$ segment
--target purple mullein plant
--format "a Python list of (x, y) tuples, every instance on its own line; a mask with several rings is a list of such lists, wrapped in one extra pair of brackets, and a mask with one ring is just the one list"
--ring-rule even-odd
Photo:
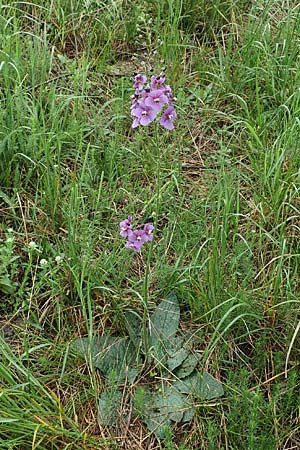
[[(169, 85), (165, 85), (165, 77), (163, 73), (158, 76), (152, 76), (150, 83), (145, 86), (148, 78), (144, 75), (139, 73), (134, 75), (134, 82), (133, 86), (136, 91), (132, 97), (131, 114), (134, 119), (132, 124), (132, 128), (136, 128), (140, 125), (147, 126), (156, 119), (158, 113), (163, 112), (160, 121), (160, 125), (169, 130), (173, 130), (174, 126), (173, 122), (177, 116), (173, 104), (176, 99), (173, 95), (171, 87)], [(165, 111), (163, 111), (164, 105), (166, 105)]]
[(175, 110), (171, 104), (165, 111), (161, 117), (160, 121), (160, 125), (164, 126), (165, 128), (169, 130), (173, 130), (174, 128), (174, 126), (173, 121), (176, 119), (177, 115)]
[(153, 233), (154, 227), (152, 224), (146, 223), (144, 226), (143, 233), (144, 231), (144, 240), (145, 242), (149, 242), (152, 241), (153, 237)]
[(138, 230), (130, 231), (128, 234), (128, 240), (126, 244), (125, 245), (126, 248), (132, 249), (137, 252), (141, 252), (140, 251), (145, 241), (145, 234), (143, 230), (136, 229)]
[(151, 78), (151, 82), (150, 84), (152, 89), (159, 89), (164, 87), (164, 85), (165, 77), (162, 75), (158, 75), (160, 76), (152, 76)]
[(132, 115), (136, 118), (134, 119), (138, 119), (138, 124), (145, 126), (149, 125), (155, 118), (156, 116), (156, 112), (150, 106), (146, 105), (144, 101), (140, 101), (135, 108), (132, 109)]
[(139, 91), (143, 89), (145, 82), (146, 84), (147, 78), (145, 75), (141, 74), (136, 74), (134, 78), (134, 86), (133, 84), (134, 89)]
[(128, 218), (120, 222), (119, 227), (120, 225), (120, 236), (125, 237), (127, 237), (129, 232), (131, 231), (132, 217), (133, 216), (128, 216)]
[(153, 233), (154, 227), (153, 225), (148, 223), (144, 224), (143, 229), (139, 228), (132, 231), (132, 217), (128, 215), (128, 218), (120, 222), (120, 235), (127, 238), (127, 241), (125, 245), (126, 248), (134, 250), (136, 252), (140, 252), (143, 245), (148, 242), (152, 241), (153, 237)]
[(152, 108), (152, 110), (156, 112), (156, 113), (161, 111), (164, 104), (168, 103), (168, 99), (165, 94), (163, 89), (154, 89), (156, 90), (152, 90), (146, 98), (145, 101), (145, 105), (151, 108)]

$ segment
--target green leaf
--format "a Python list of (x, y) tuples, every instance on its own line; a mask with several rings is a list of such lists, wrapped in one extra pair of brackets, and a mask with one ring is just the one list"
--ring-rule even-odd
[(189, 352), (187, 353), (189, 353), (187, 357), (183, 362), (181, 366), (176, 370), (176, 376), (181, 379), (186, 377), (190, 375), (196, 367), (198, 363), (198, 358), (193, 354)]
[(157, 404), (160, 405), (161, 410), (167, 412), (171, 420), (175, 422), (179, 422), (182, 420), (184, 411), (186, 407), (186, 401), (184, 396), (171, 385), (165, 390), (166, 391), (158, 395), (157, 393)]
[(133, 385), (140, 371), (140, 368), (134, 367), (129, 367), (126, 374), (126, 379), (129, 385)]
[(153, 431), (158, 438), (163, 439), (166, 434), (166, 427), (169, 427), (172, 422), (188, 421), (189, 417), (193, 417), (190, 410), (191, 406), (186, 395), (184, 395), (177, 390), (174, 385), (170, 384), (165, 387), (164, 386), (159, 390), (150, 393), (148, 387), (146, 395), (144, 391), (144, 400), (143, 419), (150, 431)]
[(164, 439), (171, 424), (171, 422), (167, 415), (162, 414), (159, 410), (152, 410), (150, 414), (146, 416), (143, 420), (149, 430), (149, 431), (154, 432), (157, 438), (162, 439)]
[(16, 286), (7, 276), (3, 276), (1, 277), (0, 278), (0, 291), (1, 291), (6, 294), (13, 294), (16, 290)]
[(129, 335), (130, 339), (135, 346), (139, 347), (141, 344), (141, 339), (142, 321), (141, 317), (136, 313), (132, 311), (125, 311), (125, 325)]
[(180, 392), (185, 394), (189, 394), (193, 396), (198, 397), (204, 400), (212, 400), (210, 399), (221, 397), (224, 393), (222, 384), (211, 375), (207, 372), (200, 373), (195, 371), (192, 374), (182, 380), (178, 380), (173, 384)]
[(1, 190), (0, 191), (0, 198), (2, 198), (7, 204), (9, 206), (12, 208), (14, 207), (12, 200)]
[(143, 421), (146, 425), (150, 432), (154, 432), (158, 439), (164, 439), (167, 430), (171, 424), (171, 420), (168, 416), (167, 411), (161, 411), (160, 407), (155, 403), (154, 398), (156, 393), (151, 392), (150, 385), (146, 385), (136, 389), (134, 399), (134, 404), (135, 412), (141, 417)]
[(88, 337), (76, 339), (71, 345), (71, 349), (87, 360), (91, 357), (93, 363), (105, 376), (109, 376), (112, 371), (116, 373), (120, 382), (126, 378), (126, 368), (134, 363), (137, 358), (137, 352), (136, 350), (128, 338), (114, 337), (110, 336), (94, 337), (91, 341), (91, 343)]
[(190, 409), (185, 410), (184, 415), (183, 413), (183, 417), (181, 421), (183, 423), (190, 422), (193, 418), (195, 413), (195, 409), (192, 407), (188, 408)]
[(175, 335), (178, 329), (180, 316), (180, 310), (177, 298), (175, 294), (171, 294), (159, 304), (150, 318), (149, 333), (149, 339), (150, 347), (153, 348), (155, 357), (160, 361), (166, 357), (167, 349), (170, 344), (170, 342)]
[(187, 394), (196, 395), (199, 383), (199, 375), (196, 371), (190, 375), (182, 380), (176, 380), (174, 383), (174, 387), (179, 390), (180, 393)]
[(188, 349), (182, 348), (178, 350), (168, 359), (167, 364), (167, 366), (170, 371), (172, 371), (182, 364), (184, 360), (188, 357), (189, 353)]
[(222, 385), (221, 382), (216, 379), (211, 375), (207, 372), (203, 372), (200, 383), (199, 394), (200, 397), (206, 400), (211, 400), (211, 399), (220, 397), (224, 395), (224, 390)]
[(9, 423), (16, 422), (20, 421), (20, 419), (14, 418), (10, 418), (0, 417), (0, 423)]
[(107, 425), (114, 426), (117, 424), (117, 419), (120, 412), (122, 401), (122, 393), (117, 390), (112, 391), (108, 390), (103, 392), (99, 398), (98, 407), (99, 405), (99, 420), (102, 425), (107, 426)]

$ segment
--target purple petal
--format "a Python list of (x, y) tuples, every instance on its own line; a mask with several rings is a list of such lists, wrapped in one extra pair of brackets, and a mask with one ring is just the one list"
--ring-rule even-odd
[(160, 121), (160, 125), (171, 131), (175, 128), (173, 123), (168, 119), (167, 119), (162, 116)]
[(162, 109), (163, 104), (159, 101), (157, 102), (156, 103), (154, 98), (149, 96), (150, 97), (146, 98), (145, 103), (146, 105), (156, 112), (160, 112)]
[(152, 224), (148, 224), (148, 223), (144, 225), (144, 229), (145, 237), (144, 236), (145, 242), (149, 242), (152, 241), (153, 237), (153, 233), (154, 227)]
[(140, 117), (140, 124), (144, 126), (146, 126), (150, 124), (155, 118), (156, 117), (156, 113), (152, 108), (148, 107), (146, 107)]
[(131, 127), (133, 128), (133, 129), (138, 127), (140, 123), (140, 119), (137, 117), (135, 117)]
[(136, 252), (140, 252), (140, 251), (142, 247), (143, 243), (139, 244), (135, 242), (134, 243), (127, 241), (127, 244), (126, 242), (125, 246), (127, 249), (131, 249), (135, 251)]
[(160, 125), (161, 125), (170, 131), (174, 129), (174, 127), (173, 120), (176, 119), (177, 115), (175, 109), (172, 107), (174, 106), (169, 106), (166, 110), (161, 117), (160, 121)]
[(147, 80), (146, 76), (141, 74), (137, 74), (134, 78), (134, 86), (133, 84), (134, 89), (138, 90), (142, 90), (143, 88), (143, 86)]
[(131, 229), (132, 216), (128, 216), (128, 218), (120, 222), (119, 227), (120, 225), (121, 232), (120, 230), (120, 235), (123, 237), (128, 237), (128, 234), (132, 232)]
[(164, 86), (164, 84), (165, 78), (161, 76), (155, 77), (156, 76), (152, 76), (151, 79), (151, 85), (152, 89), (158, 89)]

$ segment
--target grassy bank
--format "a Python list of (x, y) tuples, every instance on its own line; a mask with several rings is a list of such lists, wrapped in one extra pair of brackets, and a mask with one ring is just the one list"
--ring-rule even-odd
[[(299, 114), (300, 110), (299, 7), (297, 2), (204, 0), (130, 1), (63, 0), (27, 2), (0, 1), (0, 328), (0, 446), (2, 450), (120, 449), (222, 449), (251, 450), (296, 449), (300, 447), (299, 390), (300, 192)], [(78, 336), (126, 335), (124, 310), (135, 311), (145, 318), (145, 295), (148, 313), (171, 291), (176, 292), (181, 312), (180, 329), (192, 333), (199, 369), (205, 369), (224, 385), (224, 397), (211, 401), (198, 401), (193, 421), (173, 427), (167, 439), (158, 441), (138, 417), (121, 419), (117, 427), (103, 426), (99, 419), (98, 398), (104, 388), (104, 378), (93, 362), (80, 359), (69, 344)], [(131, 129), (130, 103), (133, 91), (131, 78), (134, 71), (159, 73), (163, 67), (176, 98), (175, 130), (170, 132), (156, 124)], [(139, 225), (149, 221), (156, 225), (153, 243), (138, 254), (125, 248), (119, 233), (119, 222), (131, 214)], [(145, 366), (136, 383), (137, 387), (157, 376), (154, 366)]]

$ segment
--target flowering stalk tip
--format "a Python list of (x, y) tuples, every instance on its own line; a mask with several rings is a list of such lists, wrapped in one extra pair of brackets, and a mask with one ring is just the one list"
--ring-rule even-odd
[(170, 86), (165, 84), (165, 77), (162, 73), (158, 76), (151, 76), (150, 84), (145, 85), (147, 78), (145, 75), (139, 73), (134, 76), (133, 88), (136, 90), (132, 96), (131, 113), (133, 119), (132, 128), (136, 128), (140, 125), (147, 126), (156, 119), (158, 113), (162, 112), (164, 107), (167, 106), (161, 117), (160, 121), (160, 125), (169, 130), (173, 130), (174, 126), (173, 122), (177, 116), (173, 104), (175, 100)]
[(143, 245), (148, 242), (152, 241), (153, 237), (153, 233), (154, 227), (153, 225), (148, 223), (144, 224), (143, 228), (138, 228), (134, 230), (132, 228), (132, 217), (128, 215), (128, 218), (120, 222), (120, 235), (127, 238), (127, 241), (125, 245), (126, 248), (134, 250), (136, 252), (140, 252)]

